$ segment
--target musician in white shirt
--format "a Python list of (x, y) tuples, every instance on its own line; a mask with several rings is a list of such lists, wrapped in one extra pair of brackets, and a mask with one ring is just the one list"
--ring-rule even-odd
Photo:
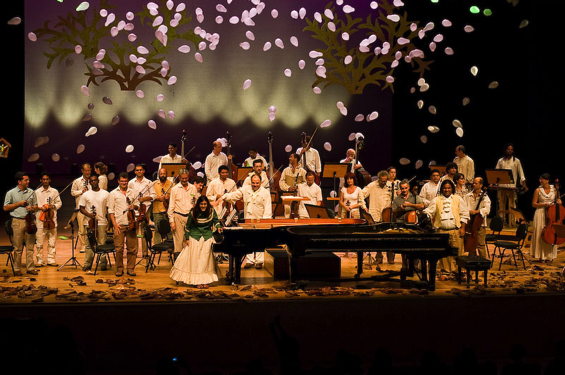
[[(246, 185), (235, 191), (230, 193), (225, 194), (220, 198), (230, 203), (235, 204), (239, 199), (243, 200), (244, 206), (245, 219), (272, 219), (272, 210), (271, 195), (269, 190), (261, 187), (261, 181), (259, 176), (255, 175), (251, 179), (251, 185)], [(247, 256), (247, 262), (244, 268), (249, 268), (254, 266), (257, 268), (262, 268), (264, 259), (264, 252), (258, 252)]]
[(466, 153), (466, 148), (462, 145), (458, 145), (455, 150), (456, 157), (454, 158), (453, 162), (457, 164), (458, 168), (458, 172), (464, 175), (466, 180), (466, 184), (471, 185), (474, 179), (475, 173), (474, 161)]
[[(211, 181), (207, 187), (206, 194), (210, 202), (215, 202), (225, 194), (235, 191), (236, 182), (228, 177), (229, 174), (228, 167), (224, 165), (221, 165), (218, 170), (219, 177)], [(217, 215), (221, 220), (220, 214), (223, 208), (223, 204), (218, 204), (215, 208)]]
[(310, 199), (306, 201), (300, 201), (299, 210), (299, 218), (310, 218), (305, 204), (309, 204), (314, 205), (321, 206), (323, 202), (323, 198), (322, 193), (320, 186), (315, 183), (315, 177), (313, 172), (308, 172), (306, 175), (306, 182), (298, 185), (298, 196)]
[(311, 146), (311, 136), (306, 136), (304, 142), (301, 147), (296, 150), (296, 154), (300, 155), (301, 161), (302, 166), (305, 170), (314, 172), (318, 175), (321, 173), (322, 169), (320, 156), (318, 151)]
[[(499, 190), (497, 195), (498, 201), (498, 211), (509, 211), (510, 208), (516, 208), (517, 196), (516, 192), (510, 189), (515, 189), (519, 177), (519, 183), (526, 192), (528, 189), (524, 172), (520, 160), (514, 156), (514, 148), (513, 144), (507, 144), (504, 148), (504, 156), (498, 160), (495, 169), (508, 169), (512, 171), (512, 173), (514, 184), (498, 184), (499, 187), (508, 189)], [(511, 213), (505, 215), (510, 225), (514, 225), (515, 219)]]
[[(355, 150), (351, 148), (347, 150), (345, 159), (340, 160), (340, 163), (344, 164), (350, 164), (350, 167), (348, 168), (348, 172), (352, 172), (354, 173), (356, 169), (362, 168), (362, 165), (358, 159), (356, 162), (355, 157), (356, 155)], [(344, 177), (340, 177), (340, 189), (344, 186), (345, 180), (344, 182)]]
[[(58, 190), (50, 186), (51, 178), (49, 173), (43, 171), (41, 178), (42, 186), (36, 190), (37, 204), (40, 211), (37, 211), (36, 254), (36, 259), (39, 267), (46, 265), (51, 266), (57, 266), (56, 259), (57, 219), (57, 210), (61, 209), (62, 203)], [(49, 212), (53, 214), (52, 220), (54, 224), (54, 228), (49, 230), (44, 227), (44, 221), (40, 220)], [(47, 259), (44, 258), (43, 245), (47, 239), (48, 251)]]
[[(91, 172), (91, 167), (89, 163), (84, 163), (81, 167), (82, 176), (74, 180), (71, 189), (71, 195), (75, 197), (75, 211), (79, 210), (79, 201), (82, 194), (91, 189), (89, 183), (89, 179)], [(84, 224), (85, 218), (83, 214), (79, 212), (77, 212), (78, 234), (77, 248), (79, 248), (81, 253), (84, 253), (87, 239), (86, 238), (86, 233), (84, 228)]]
[(253, 163), (254, 161), (259, 159), (263, 161), (263, 166), (265, 166), (268, 164), (265, 158), (257, 153), (257, 150), (254, 148), (250, 148), (249, 151), (249, 156), (244, 162), (242, 166), (245, 167), (253, 167)]
[[(281, 195), (291, 195), (296, 193), (298, 188), (298, 184), (303, 183), (305, 180), (306, 171), (301, 167), (299, 165), (299, 158), (298, 154), (291, 154), (289, 157), (289, 166), (282, 171), (280, 180), (279, 181), (279, 187), (283, 194)], [(291, 204), (285, 202), (284, 207), (284, 212), (285, 218), (290, 218), (291, 212)]]
[(255, 175), (259, 176), (261, 179), (261, 186), (265, 188), (269, 188), (269, 180), (267, 175), (265, 171), (263, 170), (264, 166), (262, 159), (258, 159), (253, 162), (253, 171), (248, 174), (243, 183), (244, 187), (246, 185), (250, 185), (251, 183), (251, 177)]
[(483, 191), (484, 181), (482, 177), (478, 176), (473, 179), (473, 190), (465, 196), (466, 201), (471, 219), (473, 215), (477, 215), (474, 220), (480, 219), (483, 222), (477, 232), (477, 237), (478, 253), (480, 257), (487, 258), (486, 243), (487, 218), (491, 209), (491, 201), (487, 194)]
[(158, 169), (159, 171), (162, 167), (162, 164), (167, 163), (180, 163), (184, 162), (187, 163), (187, 159), (183, 159), (183, 155), (179, 155), (175, 152), (177, 152), (177, 145), (174, 143), (170, 143), (168, 146), (168, 154), (161, 157)]
[(439, 191), (439, 187), (440, 175), (439, 170), (435, 169), (432, 169), (430, 175), (430, 181), (424, 184), (421, 189), (419, 195), (423, 202), (425, 207), (429, 206), (430, 202), (438, 195)]
[(196, 201), (198, 193), (194, 185), (189, 183), (189, 172), (186, 168), (179, 171), (179, 176), (180, 182), (171, 189), (168, 211), (168, 215), (171, 228), (173, 234), (174, 248), (174, 252), (179, 255), (182, 250), (185, 239), (184, 233), (186, 222), (189, 214)]
[[(153, 186), (153, 182), (148, 179), (144, 176), (145, 168), (143, 164), (136, 164), (134, 171), (136, 177), (129, 181), (128, 188), (132, 190), (135, 198), (133, 202), (141, 208), (136, 213), (136, 219), (138, 222), (138, 235), (142, 236), (149, 219), (149, 210), (152, 203), (156, 196)], [(147, 259), (148, 256), (147, 243), (144, 238), (141, 238), (142, 250), (142, 256)], [(140, 218), (141, 214), (144, 218)]]
[(208, 185), (213, 179), (218, 177), (218, 169), (220, 165), (228, 165), (228, 157), (222, 151), (222, 143), (219, 141), (213, 141), (213, 151), (206, 157), (205, 164), (205, 173), (207, 180)]

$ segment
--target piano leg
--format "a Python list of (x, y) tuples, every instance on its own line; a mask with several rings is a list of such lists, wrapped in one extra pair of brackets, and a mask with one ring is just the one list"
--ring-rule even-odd
[(364, 252), (362, 251), (358, 251), (357, 254), (357, 272), (354, 277), (357, 279), (361, 277), (361, 275), (363, 272), (363, 260)]
[(426, 259), (420, 259), (420, 263), (421, 275), (422, 279), (424, 282), (428, 282), (427, 267), (427, 263), (428, 263)]
[(428, 282), (430, 291), (435, 291), (435, 283), (436, 275), (437, 259), (436, 259), (431, 258), (429, 262), (429, 278)]
[(226, 278), (229, 284), (240, 284), (241, 270), (241, 265), (243, 260), (245, 256), (235, 255), (229, 254), (229, 269), (226, 275)]

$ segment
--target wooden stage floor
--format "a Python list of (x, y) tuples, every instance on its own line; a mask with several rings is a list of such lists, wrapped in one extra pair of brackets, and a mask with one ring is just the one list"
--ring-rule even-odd
[[(356, 272), (356, 257), (341, 257), (342, 280), (337, 281), (301, 280), (298, 289), (290, 289), (284, 280), (275, 280), (267, 270), (245, 269), (238, 289), (226, 284), (223, 276), (228, 264), (220, 264), (221, 278), (207, 290), (177, 284), (169, 278), (170, 263), (164, 257), (157, 268), (146, 273), (144, 268), (137, 266), (137, 277), (115, 277), (115, 267), (92, 276), (75, 267), (42, 267), (38, 276), (13, 277), (5, 262), (5, 256), (0, 256), (0, 322), (13, 330), (20, 346), (30, 345), (26, 333), (36, 336), (52, 334), (56, 327), (66, 327), (80, 349), (80, 359), (86, 374), (153, 374), (161, 361), (175, 357), (189, 362), (194, 374), (216, 370), (220, 374), (253, 372), (246, 370), (253, 364), (278, 374), (288, 353), (281, 352), (284, 338), (294, 340), (302, 369), (327, 369), (335, 365), (338, 355), (344, 350), (357, 358), (364, 369), (369, 368), (379, 350), (384, 349), (392, 356), (396, 365), (407, 369), (418, 364), (424, 354), (433, 349), (446, 363), (454, 361), (464, 348), (471, 347), (481, 361), (504, 362), (513, 344), (525, 344), (529, 360), (548, 361), (553, 354), (556, 342), (565, 338), (564, 314), (565, 296), (561, 270), (565, 264), (565, 253), (561, 250), (552, 264), (526, 261), (526, 268), (505, 264), (498, 272), (498, 258), (489, 274), (487, 288), (482, 285), (468, 289), (450, 276), (436, 281), (436, 290), (432, 292), (407, 287), (395, 281), (348, 281)], [(61, 265), (71, 257), (71, 240), (57, 240), (57, 262)], [(398, 255), (395, 264), (382, 264), (382, 270), (398, 270), (401, 265)], [(383, 274), (374, 268), (364, 270), (363, 277)], [(77, 259), (82, 265), (85, 254), (76, 253)], [(59, 236), (70, 237), (70, 232), (61, 230)], [(274, 333), (279, 321), (281, 333)], [(29, 359), (23, 351), (20, 360)], [(119, 347), (119, 355), (111, 351)], [(6, 244), (4, 235), (0, 242)]]

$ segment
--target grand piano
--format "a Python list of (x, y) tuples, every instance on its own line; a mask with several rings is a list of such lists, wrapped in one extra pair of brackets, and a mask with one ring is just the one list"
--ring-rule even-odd
[(363, 256), (365, 252), (388, 251), (404, 255), (409, 266), (401, 271), (401, 278), (414, 275), (414, 260), (421, 259), (422, 278), (430, 290), (435, 290), (436, 262), (444, 257), (457, 255), (457, 249), (449, 246), (449, 234), (431, 232), (416, 225), (393, 223), (364, 224), (363, 220), (348, 219), (344, 220), (330, 219), (332, 224), (315, 221), (321, 219), (306, 219), (300, 223), (289, 220), (283, 223), (275, 219), (252, 223), (247, 222), (237, 229), (225, 228), (223, 243), (214, 245), (214, 251), (226, 253), (230, 255), (230, 266), (227, 276), (228, 281), (236, 284), (240, 282), (241, 263), (246, 254), (262, 251), (269, 247), (282, 246), (286, 249), (289, 259), (290, 284), (296, 283), (296, 270), (298, 258), (310, 252), (358, 252), (358, 265), (356, 278), (360, 278), (363, 268)]

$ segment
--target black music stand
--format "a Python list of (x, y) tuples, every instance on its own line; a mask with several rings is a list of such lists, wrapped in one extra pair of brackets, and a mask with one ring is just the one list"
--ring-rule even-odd
[(74, 235), (74, 226), (77, 225), (78, 227), (78, 222), (76, 218), (79, 211), (75, 210), (68, 221), (67, 225), (71, 227), (71, 237), (70, 235), (71, 243), (71, 257), (62, 265), (57, 269), (57, 271), (61, 270), (66, 265), (78, 267), (82, 267), (78, 261), (75, 256), (76, 245), (79, 237)]
[(344, 177), (350, 167), (350, 163), (325, 163), (324, 168), (322, 172), (322, 178), (333, 178), (333, 191), (336, 191), (336, 178)]
[(316, 205), (310, 204), (305, 204), (306, 209), (310, 218), (315, 219), (327, 219), (331, 218), (330, 214), (327, 212), (328, 208)]

